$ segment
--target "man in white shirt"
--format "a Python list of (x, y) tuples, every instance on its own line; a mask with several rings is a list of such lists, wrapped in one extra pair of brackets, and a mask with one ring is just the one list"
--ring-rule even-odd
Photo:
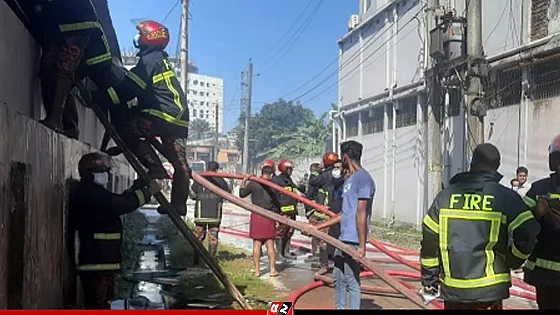
[(516, 173), (516, 178), (518, 183), (517, 187), (513, 187), (514, 190), (518, 192), (518, 194), (522, 197), (524, 197), (531, 187), (531, 185), (528, 181), (528, 170), (525, 166), (521, 166), (517, 168)]

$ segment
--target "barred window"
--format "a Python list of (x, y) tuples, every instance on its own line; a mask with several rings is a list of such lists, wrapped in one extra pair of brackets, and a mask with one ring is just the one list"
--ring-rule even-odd
[(416, 124), (417, 106), (417, 96), (412, 96), (399, 101), (399, 108), (397, 111), (397, 115), (396, 124), (397, 128), (409, 126)]
[(362, 130), (363, 134), (371, 134), (383, 131), (383, 124), (384, 110), (383, 106), (378, 106), (380, 107), (373, 108), (362, 112)]
[(554, 97), (560, 95), (560, 59), (556, 59), (540, 63), (533, 65), (531, 73), (534, 88), (533, 93), (535, 99), (540, 99)]
[(496, 71), (496, 82), (494, 86), (494, 90), (489, 92), (492, 94), (486, 96), (486, 98), (492, 100), (489, 108), (498, 108), (512, 105), (519, 104), (521, 99), (522, 91), (521, 87), (522, 83), (522, 70), (518, 67), (513, 69), (504, 69)]
[(347, 135), (345, 136), (349, 137), (353, 137), (358, 136), (358, 128), (359, 118), (358, 114), (354, 114), (347, 117), (346, 118), (346, 124), (347, 132), (346, 130)]

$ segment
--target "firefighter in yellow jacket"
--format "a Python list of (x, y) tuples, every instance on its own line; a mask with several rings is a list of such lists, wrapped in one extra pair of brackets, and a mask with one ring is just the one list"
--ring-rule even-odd
[[(422, 297), (431, 299), (441, 293), (446, 309), (501, 309), (503, 300), (508, 298), (511, 284), (510, 269), (520, 268), (533, 249), (540, 226), (517, 192), (499, 184), (501, 177), (497, 171), (500, 165), (500, 154), (497, 148), (490, 144), (481, 144), (476, 147), (473, 153), (470, 171), (458, 174), (450, 180), (450, 185), (437, 195), (423, 220), (423, 234), (421, 254)], [(512, 243), (508, 245), (508, 234), (512, 234)]]
[(560, 195), (560, 135), (556, 135), (549, 147), (549, 168), (552, 173), (547, 177), (539, 180), (533, 183), (530, 190), (525, 195), (524, 199), (527, 204), (540, 219), (542, 229), (537, 238), (538, 241), (524, 268), (524, 281), (536, 287), (536, 296), (539, 309), (560, 309)]
[(111, 165), (109, 157), (102, 153), (88, 153), (81, 158), (78, 164), (80, 180), (71, 196), (70, 209), (73, 223), (79, 235), (79, 260), (77, 268), (79, 272), (84, 293), (86, 309), (110, 309), (109, 301), (114, 298), (115, 282), (115, 275), (121, 271), (122, 254), (121, 252), (123, 227), (120, 216), (133, 212), (150, 200), (151, 196), (159, 190), (159, 186), (154, 180), (148, 185), (137, 179), (130, 189), (121, 194), (113, 193), (105, 188), (108, 182)]

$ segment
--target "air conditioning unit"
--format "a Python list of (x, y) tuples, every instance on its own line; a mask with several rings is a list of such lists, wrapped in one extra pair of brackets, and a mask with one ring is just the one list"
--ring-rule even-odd
[(352, 14), (349, 19), (348, 24), (348, 29), (351, 30), (355, 28), (359, 23), (359, 15), (355, 14)]

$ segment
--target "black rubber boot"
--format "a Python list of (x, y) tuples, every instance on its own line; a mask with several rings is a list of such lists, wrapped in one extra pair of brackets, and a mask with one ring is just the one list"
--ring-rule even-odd
[(295, 254), (290, 252), (290, 239), (282, 239), (282, 251), (284, 259), (290, 260), (294, 260), (298, 258), (296, 256)]
[(208, 250), (210, 254), (212, 257), (216, 257), (217, 253), (217, 244), (213, 245), (209, 245)]
[(153, 179), (170, 179), (170, 178), (166, 170), (163, 166), (157, 154), (151, 146), (149, 142), (144, 140), (140, 142), (136, 149), (134, 153), (135, 153), (138, 159), (148, 170), (148, 175)]
[(278, 238), (276, 238), (275, 241), (275, 248), (274, 246), (276, 256), (279, 257), (283, 256), (282, 249), (282, 239)]

